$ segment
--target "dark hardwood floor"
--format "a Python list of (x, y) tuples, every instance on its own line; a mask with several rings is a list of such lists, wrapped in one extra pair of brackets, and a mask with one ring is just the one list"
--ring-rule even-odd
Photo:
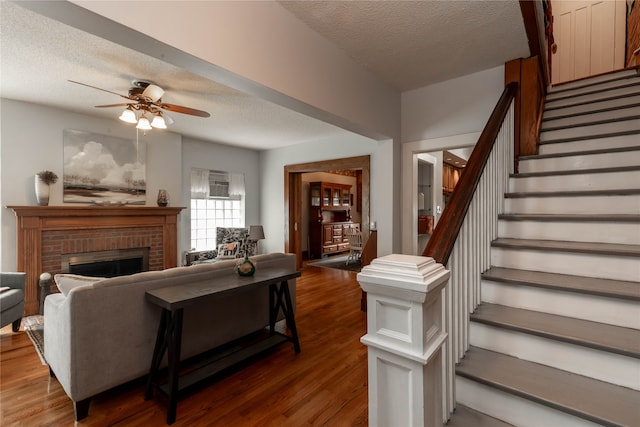
[[(367, 426), (367, 350), (358, 340), (366, 333), (366, 314), (360, 311), (360, 290), (355, 273), (319, 267), (305, 267), (297, 285), (297, 310), (296, 319), (302, 351), (297, 356), (288, 342), (254, 362), (188, 393), (178, 401), (176, 426)], [(0, 425), (5, 426), (165, 426), (166, 402), (157, 392), (152, 400), (144, 402), (144, 378), (100, 394), (92, 399), (88, 417), (75, 424), (72, 403), (55, 379), (49, 377), (48, 368), (41, 364), (30, 340), (23, 331), (13, 334), (9, 326), (0, 330)]]

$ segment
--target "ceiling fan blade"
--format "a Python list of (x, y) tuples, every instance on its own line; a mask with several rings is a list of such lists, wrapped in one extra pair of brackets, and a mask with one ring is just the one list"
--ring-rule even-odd
[(94, 106), (97, 108), (102, 108), (117, 107), (134, 105), (135, 104), (127, 103), (121, 103), (117, 104), (100, 105)]
[(87, 84), (71, 80), (67, 80), (70, 82), (88, 87), (116, 95), (126, 99), (133, 99), (128, 96), (123, 95), (116, 92), (115, 92), (101, 88)]
[(171, 104), (162, 103), (157, 105), (161, 108), (173, 112), (191, 115), (202, 117), (210, 117), (210, 114), (208, 112), (187, 107)]

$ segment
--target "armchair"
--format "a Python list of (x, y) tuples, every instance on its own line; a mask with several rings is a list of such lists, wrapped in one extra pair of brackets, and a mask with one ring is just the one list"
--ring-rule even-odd
[(25, 292), (26, 274), (22, 272), (15, 273), (1, 272), (0, 275), (0, 328), (12, 323), (12, 332), (17, 332), (20, 327), (22, 317), (24, 312), (25, 298)]

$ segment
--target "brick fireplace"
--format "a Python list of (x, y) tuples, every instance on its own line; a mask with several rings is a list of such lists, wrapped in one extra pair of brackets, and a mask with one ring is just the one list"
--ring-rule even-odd
[(77, 253), (95, 252), (120, 249), (148, 248), (149, 270), (160, 270), (177, 266), (177, 217), (183, 207), (105, 207), (83, 206), (8, 206), (15, 212), (17, 219), (17, 271), (27, 272), (27, 282), (25, 300), (25, 315), (36, 314), (39, 308), (38, 293), (38, 285), (39, 275), (43, 272), (54, 274), (62, 272), (62, 256)]

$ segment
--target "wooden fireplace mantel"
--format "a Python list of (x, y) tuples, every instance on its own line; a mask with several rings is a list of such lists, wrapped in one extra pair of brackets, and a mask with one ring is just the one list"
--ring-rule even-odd
[(162, 265), (164, 269), (177, 266), (178, 244), (177, 239), (178, 215), (184, 207), (126, 206), (122, 207), (82, 206), (6, 206), (14, 211), (17, 219), (17, 271), (26, 272), (27, 282), (25, 300), (25, 315), (36, 314), (39, 308), (38, 297), (38, 282), (42, 269), (43, 232), (51, 231), (115, 229), (145, 227), (162, 227)]

